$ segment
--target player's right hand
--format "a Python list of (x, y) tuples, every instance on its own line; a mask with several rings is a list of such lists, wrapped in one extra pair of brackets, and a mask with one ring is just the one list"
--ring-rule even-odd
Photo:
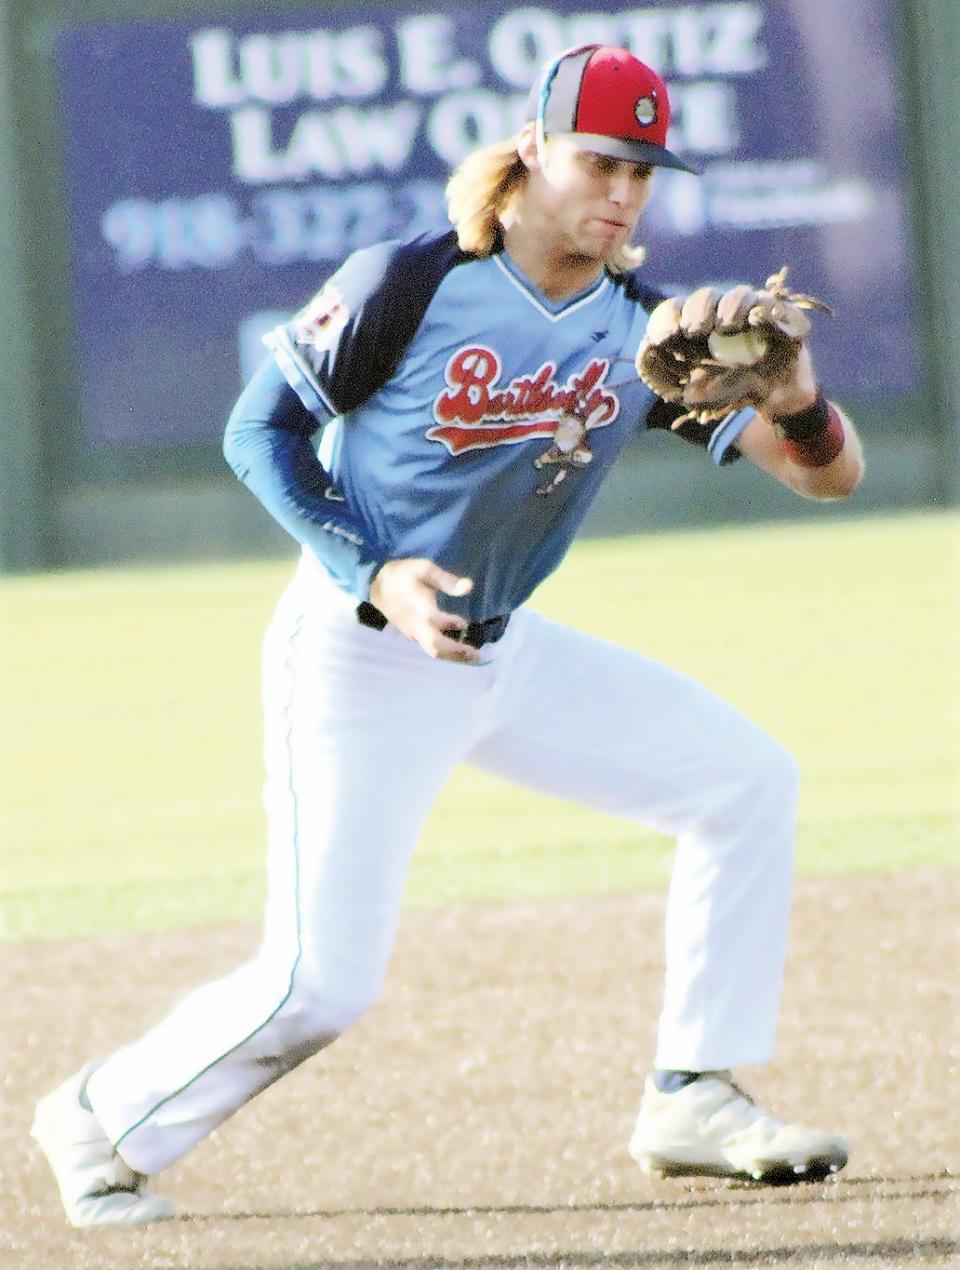
[(374, 576), (370, 590), (370, 601), (405, 637), (418, 644), (431, 658), (471, 664), (480, 660), (479, 651), (450, 637), (444, 632), (465, 630), (469, 624), (462, 616), (442, 611), (438, 599), (440, 593), (456, 596), (466, 596), (473, 587), (472, 579), (458, 577), (425, 558), (403, 558), (386, 562)]

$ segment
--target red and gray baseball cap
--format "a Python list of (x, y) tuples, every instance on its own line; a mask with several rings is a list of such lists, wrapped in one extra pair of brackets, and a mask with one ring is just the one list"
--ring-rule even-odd
[(530, 93), (528, 117), (536, 120), (540, 139), (559, 133), (573, 134), (584, 147), (617, 158), (696, 173), (695, 169), (665, 147), (670, 115), (667, 87), (655, 71), (623, 48), (600, 45), (588, 45), (566, 50), (548, 64)]

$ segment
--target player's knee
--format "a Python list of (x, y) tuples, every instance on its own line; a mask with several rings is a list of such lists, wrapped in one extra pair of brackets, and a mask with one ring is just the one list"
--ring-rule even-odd
[(744, 829), (748, 827), (751, 841), (763, 841), (770, 847), (778, 842), (787, 853), (792, 853), (799, 785), (799, 768), (796, 760), (790, 751), (774, 739), (764, 736), (762, 744), (752, 753), (749, 775), (744, 778), (746, 782), (740, 810), (741, 824)]
[(287, 1002), (270, 1029), (270, 1050), (275, 1064), (282, 1070), (289, 1070), (334, 1042), (360, 1016), (329, 1000), (312, 998), (296, 993)]
[(739, 738), (738, 744), (731, 746), (722, 765), (716, 771), (717, 783), (709, 803), (705, 810), (706, 828), (712, 830), (746, 826), (759, 818), (779, 822), (794, 819), (799, 785), (799, 768), (794, 756), (786, 747), (759, 729), (754, 729)]
[(777, 809), (786, 814), (792, 814), (795, 808), (799, 787), (799, 769), (796, 760), (790, 751), (777, 740), (758, 730), (742, 748), (737, 756), (737, 770), (734, 782), (735, 801), (761, 809), (765, 808), (772, 812)]
[(756, 769), (754, 779), (759, 785), (779, 799), (795, 801), (799, 788), (800, 773), (798, 763), (792, 752), (779, 742), (768, 736), (764, 736), (762, 745), (754, 758)]
[(315, 1039), (323, 1044), (344, 1032), (370, 1009), (379, 994), (381, 976), (355, 977), (348, 982), (330, 984), (320, 979), (305, 978), (293, 992), (290, 1003), (289, 1015), (296, 1020), (296, 1029), (303, 1040)]

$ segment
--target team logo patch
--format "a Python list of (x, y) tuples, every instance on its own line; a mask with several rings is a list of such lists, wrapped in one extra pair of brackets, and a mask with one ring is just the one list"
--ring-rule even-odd
[(641, 126), (648, 126), (656, 122), (658, 113), (657, 102), (655, 95), (650, 95), (639, 98), (635, 106), (635, 115), (638, 121)]
[(486, 346), (472, 345), (459, 349), (448, 362), (445, 372), (446, 388), (436, 398), (432, 412), (437, 425), (427, 430), (426, 438), (442, 443), (452, 455), (526, 441), (532, 438), (551, 438), (559, 452), (581, 447), (568, 441), (564, 420), (578, 420), (580, 435), (613, 422), (619, 414), (619, 397), (604, 385), (610, 364), (608, 358), (592, 358), (582, 370), (571, 374), (564, 383), (557, 383), (557, 364), (546, 361), (533, 375), (516, 377), (505, 385), (500, 385), (501, 363), (497, 354)]
[(336, 287), (328, 284), (315, 296), (295, 318), (295, 339), (298, 344), (310, 346), (321, 351), (329, 349), (335, 344), (349, 319), (350, 313)]

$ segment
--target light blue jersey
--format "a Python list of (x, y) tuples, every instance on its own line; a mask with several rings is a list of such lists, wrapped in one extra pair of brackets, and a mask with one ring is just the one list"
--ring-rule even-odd
[[(320, 556), (340, 585), (364, 601), (375, 569), (386, 559), (422, 556), (475, 583), (468, 598), (444, 600), (445, 607), (477, 622), (512, 611), (555, 569), (566, 552), (613, 460), (639, 429), (670, 426), (683, 409), (665, 405), (636, 375), (633, 362), (650, 310), (662, 297), (630, 277), (603, 276), (583, 292), (559, 303), (548, 300), (521, 272), (504, 250), (483, 259), (462, 252), (451, 232), (363, 250), (351, 257), (301, 313), (266, 338), (283, 380), (267, 371), (264, 385), (252, 384), (231, 416), (225, 449), (235, 469), (297, 538)], [(744, 411), (709, 429), (693, 423), (681, 425), (681, 434), (702, 444), (717, 464), (736, 456), (733, 444), (752, 413)], [(298, 437), (297, 462), (272, 447), (252, 462), (259, 440), (250, 430), (284, 429)], [(302, 446), (308, 434), (325, 428), (314, 469)], [(264, 410), (261, 398), (271, 383), (287, 405)]]

